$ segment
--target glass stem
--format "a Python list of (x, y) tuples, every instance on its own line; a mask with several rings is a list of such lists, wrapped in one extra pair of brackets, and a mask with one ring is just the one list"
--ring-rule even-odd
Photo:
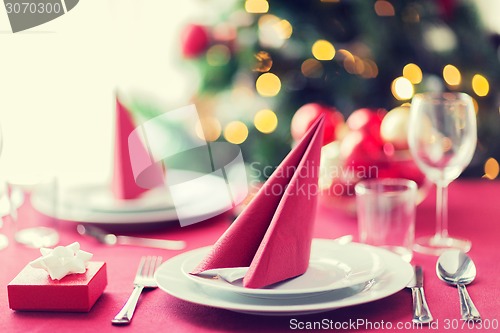
[(436, 188), (437, 192), (436, 222), (436, 233), (435, 238), (448, 238), (448, 186), (438, 183)]

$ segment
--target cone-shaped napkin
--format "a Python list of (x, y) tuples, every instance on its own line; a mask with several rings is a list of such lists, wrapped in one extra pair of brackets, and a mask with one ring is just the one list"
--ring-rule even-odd
[(313, 125), (298, 145), (292, 150), (278, 167), (246, 208), (216, 243), (211, 251), (191, 274), (196, 275), (208, 270), (237, 267), (249, 267), (243, 279), (243, 286), (250, 288), (261, 288), (305, 273), (309, 263), (313, 226), (316, 210), (320, 153), (322, 145), (324, 119), (322, 115)]
[[(130, 134), (136, 128), (129, 112), (121, 102), (116, 98), (116, 124), (115, 135), (114, 158), (114, 166), (112, 182), (112, 190), (116, 199), (135, 199), (148, 189), (141, 188), (137, 185), (133, 174), (130, 157), (128, 143), (128, 138)], [(144, 150), (144, 154), (149, 157), (149, 154), (145, 147), (142, 146), (134, 148)], [(157, 171), (161, 173), (161, 168)]]

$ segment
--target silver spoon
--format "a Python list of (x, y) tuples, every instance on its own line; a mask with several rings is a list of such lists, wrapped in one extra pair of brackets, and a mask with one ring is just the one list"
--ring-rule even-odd
[(449, 284), (456, 286), (458, 290), (460, 299), (461, 311), (462, 320), (469, 321), (481, 321), (481, 317), (470, 297), (465, 286), (473, 281), (476, 276), (476, 268), (471, 258), (461, 251), (457, 250), (450, 250), (441, 254), (436, 265), (436, 273), (441, 280)]

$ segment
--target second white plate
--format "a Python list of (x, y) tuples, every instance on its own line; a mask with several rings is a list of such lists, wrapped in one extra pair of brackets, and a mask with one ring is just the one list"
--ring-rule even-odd
[[(68, 221), (102, 224), (132, 224), (174, 221), (178, 219), (177, 212), (166, 189), (154, 189), (142, 199), (131, 200), (129, 205), (128, 201), (124, 201), (113, 199), (109, 191), (105, 190), (103, 186), (93, 186), (83, 185), (79, 187), (72, 187), (73, 194), (59, 198), (57, 204), (50, 198), (54, 195), (49, 195), (42, 189), (34, 191), (31, 200), (33, 207), (45, 215)], [(211, 175), (205, 175), (205, 181), (202, 186), (191, 187), (186, 189), (186, 199), (179, 203), (190, 215), (183, 218), (196, 217), (201, 219), (212, 217), (231, 208), (226, 206), (225, 201), (214, 194), (213, 187), (220, 183), (218, 177)], [(175, 170), (169, 170), (167, 177), (183, 179), (193, 179), (202, 175), (191, 171)], [(162, 203), (163, 195), (166, 202)], [(97, 198), (91, 198), (96, 194)]]

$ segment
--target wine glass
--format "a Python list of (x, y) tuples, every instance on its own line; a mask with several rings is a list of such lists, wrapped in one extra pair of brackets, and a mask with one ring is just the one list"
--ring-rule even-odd
[(463, 170), (470, 162), (474, 153), (477, 141), (476, 118), (472, 98), (464, 93), (425, 93), (415, 95), (411, 102), (410, 121), (408, 139), (411, 153), (417, 165), (432, 182), (436, 184), (437, 197), (436, 210), (436, 232), (434, 236), (429, 236), (416, 239), (414, 251), (434, 255), (438, 255), (447, 249), (459, 249), (466, 252), (471, 248), (471, 241), (464, 239), (453, 238), (448, 235), (447, 186), (460, 175)]
[[(33, 248), (51, 247), (57, 244), (59, 240), (59, 234), (54, 228), (38, 225), (27, 225), (31, 223), (38, 223), (40, 219), (35, 212), (29, 200), (32, 190), (38, 187), (44, 187), (50, 189), (43, 192), (54, 207), (52, 211), (56, 213), (57, 183), (54, 177), (46, 177), (47, 179), (30, 175), (23, 175), (18, 180), (11, 177), (5, 181), (0, 181), (0, 228), (2, 227), (4, 218), (8, 216), (10, 219), (12, 227), (15, 231), (13, 236), (16, 242)], [(0, 233), (0, 250), (8, 245), (8, 238), (4, 235)], [(3, 138), (0, 126), (0, 154), (3, 147)]]
[[(14, 240), (18, 243), (32, 248), (52, 247), (59, 242), (59, 234), (55, 228), (58, 221), (57, 213), (58, 211), (58, 184), (56, 176), (50, 176), (31, 173), (29, 174), (20, 174), (15, 177), (11, 177), (8, 181), (8, 185), (10, 194), (11, 210), (10, 215), (15, 227)], [(35, 197), (42, 197), (50, 211), (50, 216), (39, 213), (33, 203)]]

